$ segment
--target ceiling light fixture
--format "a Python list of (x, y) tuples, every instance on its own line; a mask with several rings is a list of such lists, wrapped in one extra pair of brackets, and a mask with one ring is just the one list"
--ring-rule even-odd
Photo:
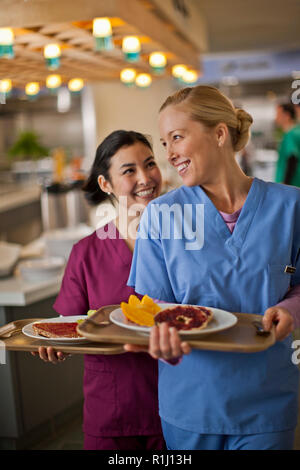
[(172, 73), (173, 77), (179, 80), (181, 80), (184, 74), (187, 70), (187, 66), (183, 64), (177, 64), (172, 67)]
[(46, 81), (46, 87), (52, 91), (52, 92), (56, 92), (59, 87), (61, 86), (62, 82), (60, 75), (52, 74), (54, 75), (51, 75), (47, 76)]
[(97, 51), (106, 50), (110, 50), (114, 47), (112, 39), (112, 29), (110, 19), (105, 17), (103, 18), (95, 18), (93, 21), (93, 35), (95, 39), (95, 48)]
[(82, 89), (84, 86), (84, 81), (80, 78), (73, 78), (75, 79), (71, 79), (68, 83), (68, 86), (69, 90), (73, 93), (79, 93)]
[(3, 79), (1, 80), (0, 81), (0, 93), (4, 94), (6, 97), (10, 95), (12, 88), (12, 80), (10, 79)]
[(197, 71), (189, 69), (187, 69), (183, 74), (181, 78), (182, 81), (186, 84), (191, 85), (196, 84), (199, 76)]
[(12, 29), (10, 28), (0, 28), (0, 57), (7, 58), (13, 58), (14, 56), (13, 44), (14, 42), (14, 34)]
[(40, 87), (38, 82), (28, 82), (25, 87), (25, 91), (26, 95), (30, 98), (35, 98), (38, 94), (40, 90)]
[(59, 45), (57, 44), (49, 44), (44, 47), (44, 56), (46, 61), (46, 65), (49, 70), (54, 70), (58, 69), (60, 65), (60, 61), (61, 49)]
[(124, 55), (125, 59), (129, 62), (135, 62), (139, 60), (141, 48), (140, 42), (138, 38), (134, 36), (127, 36), (123, 39), (122, 44), (122, 48)]
[(154, 74), (162, 74), (165, 70), (167, 63), (166, 55), (164, 53), (158, 52), (153, 52), (152, 54), (151, 52), (149, 59), (149, 63)]
[(126, 68), (122, 70), (120, 74), (120, 79), (123, 84), (127, 86), (133, 86), (135, 83), (136, 76), (136, 72), (134, 69), (130, 68)]
[(152, 82), (152, 78), (150, 74), (144, 73), (142, 73), (137, 75), (136, 80), (135, 82), (138, 87), (143, 88), (148, 88), (151, 84)]

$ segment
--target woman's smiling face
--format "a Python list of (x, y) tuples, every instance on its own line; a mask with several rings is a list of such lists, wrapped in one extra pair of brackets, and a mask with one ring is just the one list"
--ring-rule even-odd
[(115, 153), (111, 160), (111, 165), (109, 170), (110, 182), (105, 181), (105, 190), (112, 192), (117, 199), (121, 197), (127, 197), (127, 208), (134, 204), (141, 204), (145, 206), (153, 199), (160, 195), (161, 187), (161, 173), (155, 161), (152, 150), (147, 146), (140, 142), (133, 143), (133, 145), (122, 147)]
[(161, 111), (159, 118), (159, 125), (162, 145), (166, 148), (167, 159), (176, 170), (186, 186), (191, 186), (203, 184), (209, 182), (215, 173), (219, 155), (217, 151), (218, 143), (216, 135), (213, 131), (199, 122), (192, 120), (186, 112), (174, 105), (170, 105)]

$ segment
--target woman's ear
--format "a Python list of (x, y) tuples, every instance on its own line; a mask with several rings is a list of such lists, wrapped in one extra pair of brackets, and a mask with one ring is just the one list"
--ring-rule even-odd
[(99, 175), (98, 178), (98, 183), (101, 190), (106, 193), (109, 194), (112, 192), (112, 187), (109, 181), (107, 181), (103, 175)]
[(223, 123), (219, 123), (216, 127), (215, 129), (215, 133), (217, 141), (217, 145), (220, 147), (222, 147), (224, 145), (229, 132), (228, 131), (227, 125)]

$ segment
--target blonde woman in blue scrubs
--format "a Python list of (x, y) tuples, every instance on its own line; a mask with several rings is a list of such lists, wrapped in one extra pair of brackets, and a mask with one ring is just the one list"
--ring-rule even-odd
[[(169, 163), (175, 167), (182, 178), (183, 186), (150, 202), (142, 217), (128, 284), (134, 287), (136, 292), (169, 302), (204, 305), (226, 310), (260, 314), (266, 330), (276, 323), (276, 344), (265, 351), (252, 354), (193, 350), (185, 343), (181, 343), (176, 330), (170, 329), (164, 324), (151, 330), (149, 352), (153, 357), (168, 360), (159, 362), (159, 406), (165, 440), (169, 449), (293, 449), (294, 429), (297, 423), (298, 367), (292, 362), (291, 331), (300, 324), (300, 190), (294, 187), (268, 182), (246, 176), (236, 162), (235, 153), (247, 144), (252, 118), (246, 111), (235, 109), (231, 101), (214, 87), (198, 86), (180, 90), (168, 98), (161, 108), (159, 118), (160, 135)], [(171, 221), (169, 236), (164, 236), (163, 217), (167, 212)], [(190, 208), (190, 217), (182, 218), (178, 217), (178, 208)], [(142, 347), (126, 345), (127, 351), (140, 351)], [(165, 208), (177, 209), (176, 217)], [(181, 223), (187, 225), (179, 237)], [(171, 361), (180, 356), (176, 366)]]

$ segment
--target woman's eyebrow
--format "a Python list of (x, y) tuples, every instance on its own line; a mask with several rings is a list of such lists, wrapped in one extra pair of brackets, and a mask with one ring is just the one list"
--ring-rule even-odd
[(154, 157), (155, 156), (151, 155), (145, 159), (144, 162), (145, 163), (146, 163), (150, 160), (154, 160)]
[[(169, 131), (167, 135), (168, 136), (175, 132), (179, 132), (177, 131), (183, 132), (184, 130), (185, 129), (181, 129), (177, 128), (179, 129), (176, 128), (176, 129)], [(160, 141), (164, 141), (166, 139), (160, 138)]]
[[(125, 168), (129, 167), (133, 167), (136, 166), (136, 163), (125, 163), (121, 165), (120, 168), (121, 169), (127, 167)], [(144, 162), (145, 163), (146, 163), (150, 160), (154, 160), (154, 157), (155, 156), (151, 155), (145, 159)]]
[(132, 167), (137, 165), (134, 163), (125, 163), (121, 165), (120, 168), (121, 169), (125, 167)]

